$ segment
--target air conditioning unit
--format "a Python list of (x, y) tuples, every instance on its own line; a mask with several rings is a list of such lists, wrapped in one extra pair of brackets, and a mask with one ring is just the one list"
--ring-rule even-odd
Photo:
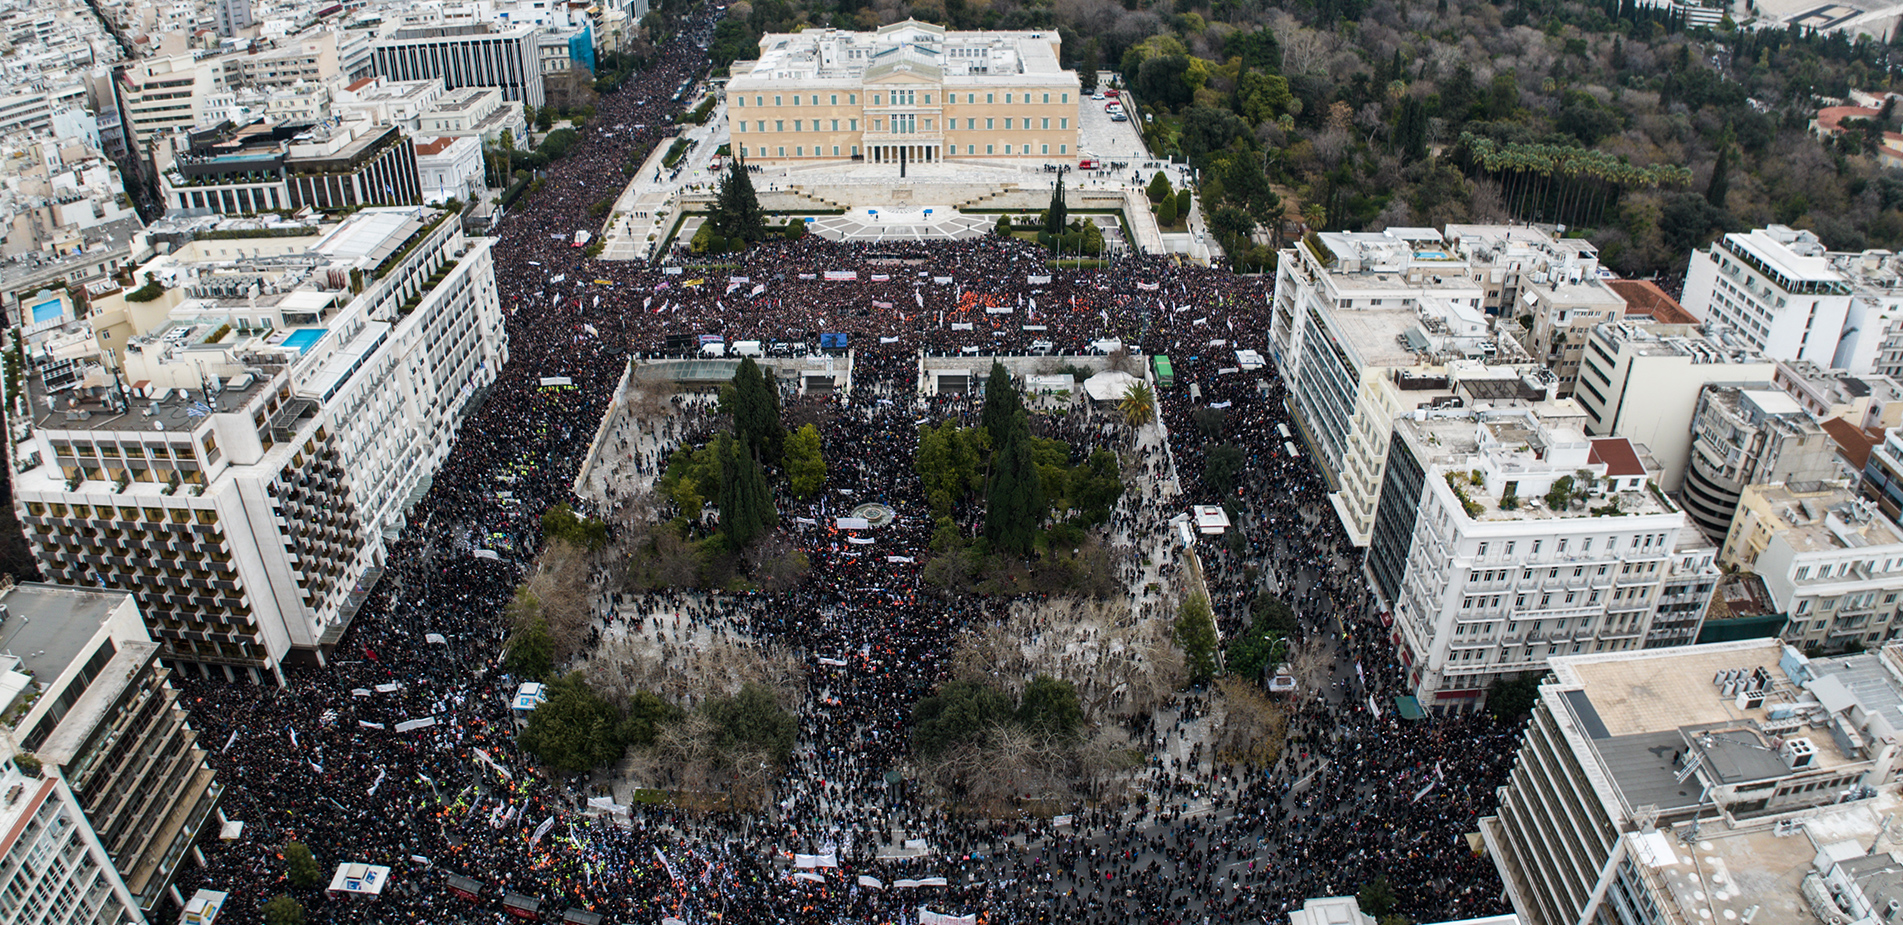
[(1812, 741), (1808, 738), (1793, 738), (1786, 741), (1780, 751), (1780, 755), (1790, 769), (1795, 770), (1811, 767), (1816, 759), (1816, 750)]
[(1744, 710), (1757, 709), (1763, 706), (1765, 699), (1765, 692), (1761, 690), (1753, 690), (1747, 689), (1738, 693), (1734, 702), (1737, 709)]

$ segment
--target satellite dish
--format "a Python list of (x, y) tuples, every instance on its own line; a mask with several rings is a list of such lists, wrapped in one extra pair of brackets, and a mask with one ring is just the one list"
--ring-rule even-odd
[(166, 426), (163, 420), (154, 420), (153, 425), (155, 430), (163, 431)]

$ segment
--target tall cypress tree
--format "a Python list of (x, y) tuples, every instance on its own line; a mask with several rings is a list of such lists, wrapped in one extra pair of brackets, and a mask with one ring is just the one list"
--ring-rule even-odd
[(720, 187), (712, 220), (715, 232), (726, 238), (736, 238), (751, 242), (761, 240), (765, 235), (765, 220), (749, 176), (740, 160), (736, 159), (731, 162), (729, 170)]
[(750, 444), (768, 465), (778, 465), (784, 446), (784, 427), (782, 423), (776, 383), (751, 357), (745, 357), (741, 362), (732, 379), (731, 406), (727, 409), (733, 418), (735, 436)]
[(989, 434), (994, 451), (1002, 449), (1004, 433), (1022, 409), (1022, 399), (1007, 369), (995, 359), (986, 381), (984, 402), (981, 414), (981, 425)]
[(1047, 211), (1045, 230), (1054, 235), (1061, 235), (1065, 232), (1067, 221), (1067, 206), (1065, 202), (1063, 184), (1060, 176), (1054, 187), (1051, 201)]
[(1047, 504), (1033, 455), (1025, 414), (1020, 408), (1003, 428), (987, 496), (985, 534), (996, 550), (1029, 556), (1034, 550), (1037, 529), (1043, 518)]
[(1731, 150), (1729, 131), (1725, 139), (1721, 141), (1705, 195), (1708, 203), (1715, 208), (1723, 209), (1728, 191)]

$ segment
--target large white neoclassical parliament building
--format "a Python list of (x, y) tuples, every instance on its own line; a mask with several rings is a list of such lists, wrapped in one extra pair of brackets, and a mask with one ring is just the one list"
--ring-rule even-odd
[(1007, 163), (1062, 162), (1078, 156), (1080, 85), (1077, 73), (1060, 68), (1058, 33), (1053, 31), (957, 32), (909, 20), (868, 33), (825, 29), (763, 36), (758, 60), (734, 62), (727, 90), (730, 136), (735, 153), (750, 163), (779, 166), (824, 162), (925, 163), (966, 160)]

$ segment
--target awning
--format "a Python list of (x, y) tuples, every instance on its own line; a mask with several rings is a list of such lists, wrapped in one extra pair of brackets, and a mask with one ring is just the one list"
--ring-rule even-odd
[(1403, 719), (1412, 721), (1424, 719), (1426, 715), (1415, 697), (1406, 695), (1394, 697), (1394, 704), (1397, 712)]

